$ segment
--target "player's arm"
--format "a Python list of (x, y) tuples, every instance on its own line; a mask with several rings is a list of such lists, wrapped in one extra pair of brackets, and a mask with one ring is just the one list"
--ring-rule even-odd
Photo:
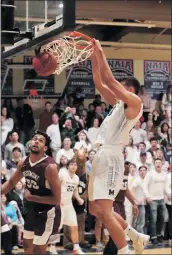
[(3, 184), (1, 190), (1, 194), (6, 194), (14, 188), (19, 181), (23, 178), (23, 174), (21, 170), (23, 163), (24, 160), (23, 159), (19, 161), (17, 166), (17, 170), (13, 173), (10, 179)]
[(45, 178), (46, 178), (48, 182), (53, 195), (49, 196), (39, 196), (33, 195), (28, 191), (25, 192), (25, 198), (29, 201), (30, 201), (43, 204), (60, 205), (61, 201), (61, 185), (60, 180), (58, 174), (58, 170), (56, 164), (51, 164), (49, 165), (48, 165), (45, 171)]
[(116, 102), (116, 97), (114, 93), (105, 85), (101, 77), (100, 68), (97, 56), (94, 53), (91, 57), (92, 66), (92, 70), (94, 83), (96, 87), (104, 98), (110, 105), (114, 105)]
[(73, 196), (77, 201), (81, 206), (84, 202), (84, 201), (80, 196), (78, 190), (78, 186), (76, 186), (73, 193)]
[(101, 62), (101, 68), (100, 72), (104, 72), (104, 74), (106, 77), (106, 85), (115, 95), (117, 99), (121, 100), (126, 104), (133, 109), (133, 113), (132, 114), (130, 113), (127, 117), (132, 119), (136, 117), (138, 114), (141, 108), (141, 105), (142, 103), (140, 98), (134, 94), (128, 91), (123, 87), (121, 83), (120, 83), (115, 79), (111, 70), (109, 66), (105, 55), (103, 51), (99, 42), (100, 41), (95, 41), (95, 51), (94, 55), (96, 55), (98, 59), (98, 62)]
[(133, 212), (134, 216), (137, 216), (138, 214), (138, 208), (136, 203), (136, 199), (133, 195), (127, 187), (127, 189), (125, 193), (126, 198), (130, 201), (133, 207)]

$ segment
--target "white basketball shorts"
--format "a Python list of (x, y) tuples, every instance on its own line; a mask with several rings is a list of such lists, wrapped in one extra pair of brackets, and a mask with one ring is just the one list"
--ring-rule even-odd
[(73, 226), (78, 226), (76, 213), (72, 203), (69, 203), (71, 204), (61, 206), (61, 219), (62, 217), (61, 221), (62, 225)]
[(122, 187), (124, 171), (124, 158), (121, 147), (120, 146), (102, 145), (98, 150), (94, 158), (90, 174), (88, 192), (89, 197), (89, 201), (92, 201), (100, 199), (105, 199), (114, 200), (121, 188)]

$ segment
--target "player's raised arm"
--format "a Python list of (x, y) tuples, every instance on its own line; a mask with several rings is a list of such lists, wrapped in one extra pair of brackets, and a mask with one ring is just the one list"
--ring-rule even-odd
[(120, 83), (115, 79), (111, 70), (106, 59), (106, 57), (101, 46), (99, 41), (95, 41), (95, 50), (94, 55), (96, 55), (98, 59), (98, 62), (101, 62), (101, 68), (100, 72), (103, 72), (105, 77), (106, 82), (106, 86), (115, 94), (117, 99), (121, 100), (129, 106), (134, 108), (137, 115), (141, 108), (141, 101), (139, 97), (124, 88), (122, 84)]
[(13, 174), (9, 180), (7, 181), (2, 185), (1, 194), (6, 194), (13, 189), (16, 185), (23, 177), (23, 172), (22, 174), (21, 170), (23, 163), (24, 160), (23, 159), (19, 161), (17, 165), (17, 169)]
[(99, 63), (96, 54), (93, 53), (92, 57), (91, 55), (92, 69), (94, 83), (96, 87), (104, 98), (110, 105), (114, 105), (116, 102), (115, 95), (106, 85), (103, 81), (101, 76)]

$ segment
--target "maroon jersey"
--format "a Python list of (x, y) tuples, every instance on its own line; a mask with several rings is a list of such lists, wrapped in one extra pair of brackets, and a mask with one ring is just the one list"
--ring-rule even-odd
[(116, 202), (119, 202), (124, 203), (125, 199), (125, 193), (127, 189), (128, 185), (128, 181), (129, 169), (129, 165), (127, 164), (125, 164), (125, 169), (124, 174), (122, 187), (115, 199)]
[[(31, 162), (28, 156), (23, 163), (21, 170), (22, 171), (26, 181), (26, 189), (28, 189), (31, 193), (32, 195), (41, 196), (50, 196), (52, 195), (52, 191), (49, 189), (47, 179), (46, 181), (45, 175), (45, 171), (46, 167), (50, 164), (56, 164), (56, 163), (53, 158), (49, 157), (50, 156), (45, 156), (45, 157), (38, 161), (34, 163)], [(30, 206), (28, 205), (34, 206), (35, 211), (43, 211), (50, 210), (54, 205), (50, 205), (38, 203), (30, 202), (26, 202), (26, 207)]]

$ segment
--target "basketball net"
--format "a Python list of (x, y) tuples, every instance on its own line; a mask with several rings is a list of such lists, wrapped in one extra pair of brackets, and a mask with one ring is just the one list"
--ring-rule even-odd
[(40, 52), (48, 52), (52, 54), (56, 57), (57, 61), (57, 67), (54, 73), (58, 74), (58, 75), (67, 67), (84, 61), (89, 58), (92, 54), (94, 50), (94, 43), (93, 39), (86, 35), (79, 32), (74, 31), (69, 35), (51, 42), (41, 47)]
[(44, 97), (38, 94), (37, 90), (32, 89), (32, 90), (29, 91), (29, 95), (26, 100), (26, 103), (30, 105), (31, 106), (33, 110), (43, 109), (45, 105), (45, 101)]

